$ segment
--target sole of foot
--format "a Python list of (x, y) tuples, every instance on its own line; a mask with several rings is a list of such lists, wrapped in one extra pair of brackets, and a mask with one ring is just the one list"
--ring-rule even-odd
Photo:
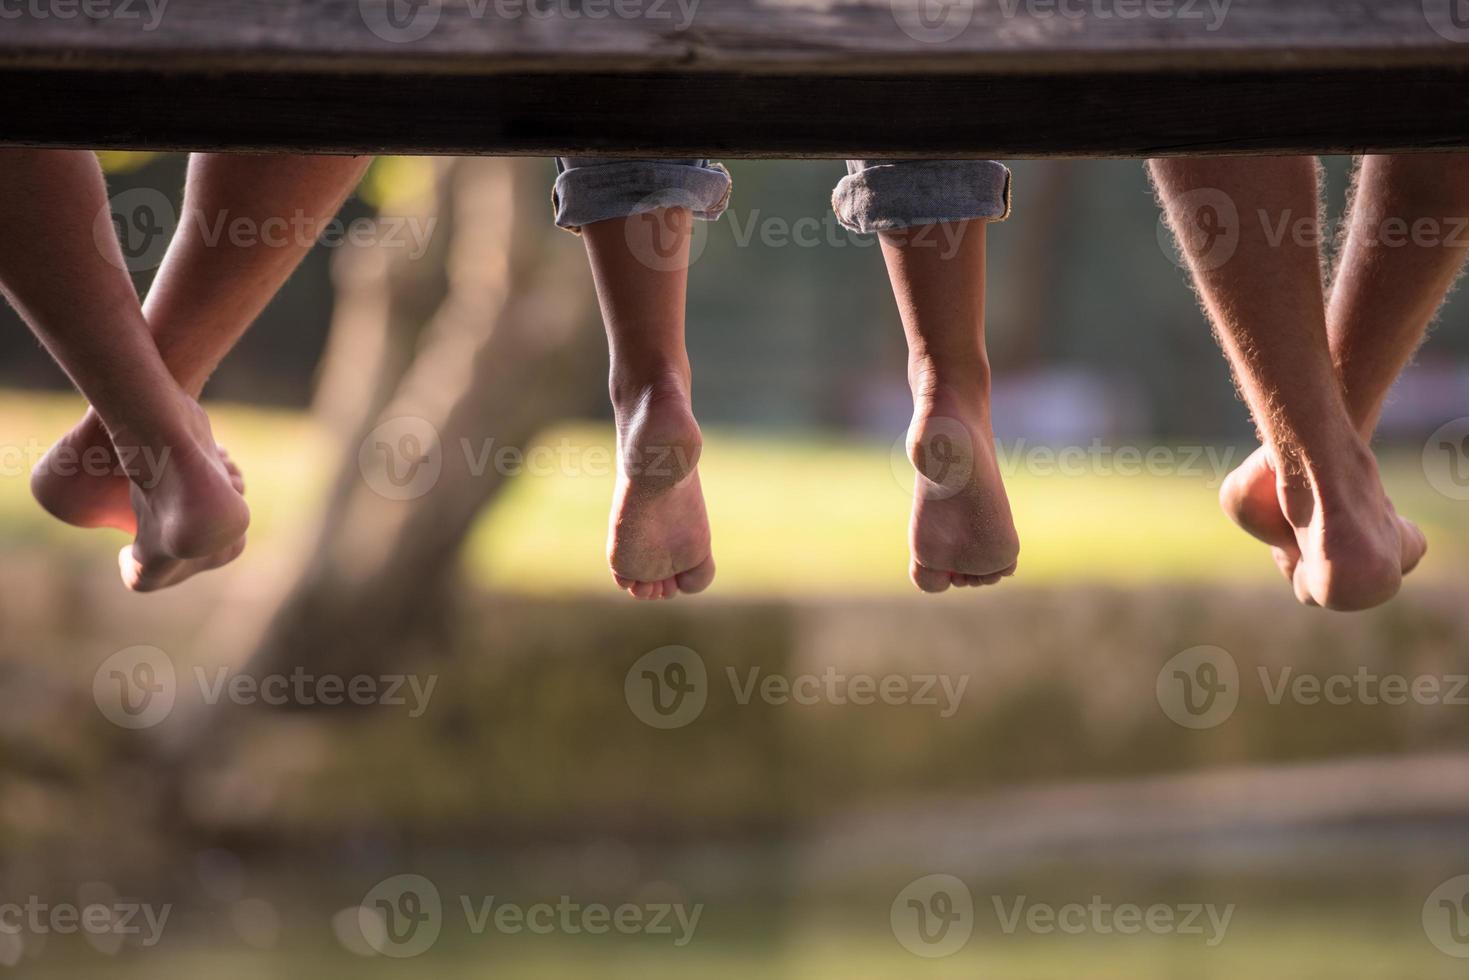
[[(29, 484), (34, 498), (47, 513), (66, 524), (82, 528), (112, 528), (131, 535), (137, 533), (137, 519), (132, 500), (133, 482), (125, 472), (110, 438), (99, 417), (89, 409), (82, 420), (47, 452), (32, 470)], [(165, 461), (140, 449), (130, 453), (129, 467), (147, 483), (156, 479), (156, 471)], [(243, 494), (245, 489), (242, 473), (222, 445), (215, 448), (237, 492)]]
[(715, 572), (708, 519), (696, 466), (702, 449), (702, 438), (685, 389), (679, 381), (650, 385), (617, 409), (619, 472), (609, 523), (608, 561), (616, 585), (641, 600), (669, 599), (681, 593), (700, 593), (712, 582)]
[(1269, 452), (1261, 446), (1225, 479), (1220, 491), (1221, 509), (1243, 530), (1270, 546), (1274, 561), (1302, 604), (1340, 611), (1356, 611), (1382, 604), (1392, 598), (1401, 587), (1401, 579), (1419, 565), (1427, 550), (1427, 542), (1417, 525), (1397, 514), (1382, 488), (1376, 462), (1365, 449), (1341, 453), (1342, 473), (1314, 481), (1302, 475), (1281, 480)]
[(993, 585), (1016, 571), (1019, 552), (1019, 541), (998, 464), (991, 427), (980, 400), (939, 393), (921, 400), (908, 433), (908, 454), (917, 472), (910, 530), (910, 578), (919, 589), (933, 594), (950, 588)]
[(135, 591), (150, 591), (174, 585), (198, 573), (217, 568), (235, 559), (242, 552), (251, 514), (242, 494), (244, 480), (226, 463), (211, 435), (206, 415), (191, 400), (187, 408), (186, 437), (176, 438), (155, 478), (131, 483), (130, 500), (137, 528), (134, 543), (119, 556), (124, 584)]

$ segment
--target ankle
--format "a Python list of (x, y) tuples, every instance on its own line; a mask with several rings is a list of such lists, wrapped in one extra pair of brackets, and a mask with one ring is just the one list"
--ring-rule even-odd
[(691, 381), (689, 369), (686, 362), (681, 364), (666, 363), (651, 367), (641, 367), (636, 370), (614, 365), (609, 380), (609, 392), (615, 412), (622, 413), (634, 411), (651, 399), (672, 397), (689, 400)]
[(110, 426), (103, 421), (103, 428), (108, 434), (125, 475), (144, 490), (155, 488), (166, 471), (173, 471), (177, 465), (193, 470), (199, 464), (207, 463), (214, 444), (207, 417), (195, 401), (180, 391), (172, 399), (165, 395), (136, 421)]
[(958, 364), (938, 363), (926, 358), (913, 358), (909, 365), (909, 381), (915, 404), (921, 410), (932, 407), (951, 409), (962, 407), (979, 410), (987, 413), (990, 399), (991, 381), (988, 363), (982, 356)]

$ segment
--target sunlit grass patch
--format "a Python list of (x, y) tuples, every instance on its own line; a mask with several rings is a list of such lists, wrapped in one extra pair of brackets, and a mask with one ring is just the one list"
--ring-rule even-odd
[[(907, 538), (912, 476), (900, 448), (828, 434), (776, 435), (715, 429), (708, 432), (700, 470), (712, 521), (719, 595), (806, 592), (907, 593)], [(1266, 550), (1233, 528), (1216, 507), (1217, 466), (1206, 457), (1179, 475), (1121, 475), (1103, 466), (1059, 471), (1011, 448), (1005, 475), (1022, 542), (1019, 583), (1205, 581), (1270, 583), (1277, 575)], [(541, 452), (476, 525), (465, 550), (472, 579), (497, 588), (543, 593), (611, 589), (604, 556), (613, 444), (611, 424), (568, 423), (543, 434)], [(251, 543), (262, 546), (278, 535), (296, 533), (311, 521), (340, 452), (306, 413), (210, 404), (215, 433), (244, 469), (253, 516)], [(111, 554), (121, 535), (78, 531), (53, 522), (33, 503), (28, 488), (29, 465), (80, 416), (82, 402), (73, 396), (0, 392), (0, 533), (6, 540)], [(1415, 451), (1385, 453), (1382, 464), (1389, 490), (1400, 510), (1422, 523), (1432, 545), (1420, 576), (1443, 577), (1469, 566), (1469, 509), (1430, 488)], [(1243, 453), (1213, 457), (1237, 464)]]

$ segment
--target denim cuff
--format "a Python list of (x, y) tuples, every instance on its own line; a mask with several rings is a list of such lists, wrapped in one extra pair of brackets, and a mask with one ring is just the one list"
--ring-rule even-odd
[(723, 165), (705, 160), (672, 161), (666, 160), (616, 160), (600, 158), (565, 158), (558, 160), (559, 173), (552, 194), (556, 225), (578, 233), (583, 225), (599, 221), (625, 217), (662, 208), (681, 207), (689, 209), (697, 219), (716, 220), (726, 208), (732, 185), (731, 178)]
[(833, 193), (832, 206), (841, 225), (857, 233), (873, 233), (929, 224), (973, 219), (1004, 220), (1009, 216), (1011, 172), (997, 161), (973, 160), (953, 161), (848, 161), (849, 174), (838, 183)]

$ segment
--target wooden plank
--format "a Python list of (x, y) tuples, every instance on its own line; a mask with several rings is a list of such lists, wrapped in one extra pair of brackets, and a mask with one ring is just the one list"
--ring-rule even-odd
[(308, 150), (320, 152), (759, 157), (928, 157), (1145, 156), (1189, 153), (1360, 152), (1469, 146), (1469, 72), (1396, 68), (1378, 73), (1369, 87), (1354, 72), (1179, 74), (1162, 86), (1152, 73), (1115, 73), (1099, 79), (1076, 75), (927, 77), (619, 74), (601, 75), (510, 75), (471, 82), (445, 75), (395, 77), (343, 75), (0, 72), (0, 140), (13, 144), (146, 149)]
[(0, 0), (0, 143), (95, 147), (376, 152), (769, 156), (1134, 156), (1163, 153), (1333, 152), (1469, 147), (1469, 0), (717, 0), (16, 0)]
[[(572, 70), (849, 72), (1042, 71), (1172, 67), (1192, 69), (1370, 67), (1469, 63), (1469, 4), (1462, 0), (854, 0), (295, 0), (5, 0), (0, 6), (0, 63), (46, 66), (169, 69), (490, 73), (533, 70)], [(61, 9), (92, 10), (92, 17), (58, 15)]]

